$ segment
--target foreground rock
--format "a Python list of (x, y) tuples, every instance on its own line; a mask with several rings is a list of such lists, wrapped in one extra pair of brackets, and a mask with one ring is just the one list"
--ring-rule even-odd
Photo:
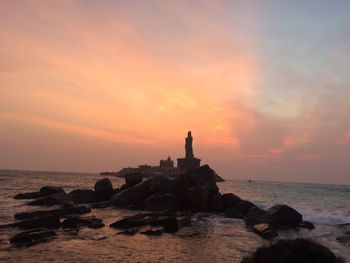
[(299, 225), (302, 221), (302, 215), (294, 209), (286, 205), (275, 205), (267, 210), (267, 212), (272, 218), (274, 226), (277, 227), (283, 226), (286, 227), (295, 227)]
[(274, 237), (278, 235), (277, 234), (271, 226), (270, 224), (264, 223), (260, 223), (253, 226), (253, 231), (262, 237), (266, 239), (269, 239)]
[(10, 224), (2, 225), (0, 225), (0, 228), (17, 227), (25, 229), (42, 228), (57, 229), (61, 227), (60, 217), (58, 216), (48, 216), (44, 217), (41, 217), (22, 221)]
[(97, 228), (101, 228), (105, 226), (102, 222), (103, 222), (103, 220), (98, 218), (93, 217), (89, 217), (83, 218), (75, 216), (76, 217), (69, 217), (65, 219), (62, 223), (62, 227), (65, 228), (75, 228), (84, 227)]
[(58, 193), (64, 193), (64, 191), (61, 187), (49, 186), (44, 186), (38, 192), (20, 193), (14, 196), (14, 199), (35, 199), (53, 194)]
[(321, 245), (309, 240), (300, 238), (293, 240), (281, 240), (271, 246), (263, 247), (258, 248), (252, 255), (243, 259), (240, 263), (308, 263), (345, 263), (345, 261), (335, 255), (327, 248)]
[(72, 191), (68, 194), (70, 198), (74, 203), (79, 204), (87, 204), (97, 202), (98, 200), (94, 191), (93, 190), (81, 189), (77, 189)]
[(72, 207), (62, 208), (51, 210), (28, 212), (19, 213), (15, 214), (15, 218), (20, 220), (38, 218), (38, 217), (57, 216), (61, 217), (64, 216), (74, 214), (83, 214), (90, 213), (91, 209), (87, 207), (83, 206), (79, 206), (75, 207)]
[(72, 202), (68, 194), (64, 193), (56, 193), (54, 194), (42, 197), (38, 199), (31, 201), (27, 203), (28, 205), (37, 206), (46, 206), (61, 205)]
[(11, 243), (17, 246), (26, 246), (48, 241), (52, 240), (56, 235), (55, 231), (50, 230), (40, 229), (34, 229), (36, 230), (31, 230), (19, 233), (10, 238), (10, 243)]
[(113, 196), (114, 192), (112, 183), (109, 178), (105, 178), (98, 180), (95, 184), (94, 188), (96, 196), (96, 197), (98, 200), (99, 201), (104, 201), (108, 200)]

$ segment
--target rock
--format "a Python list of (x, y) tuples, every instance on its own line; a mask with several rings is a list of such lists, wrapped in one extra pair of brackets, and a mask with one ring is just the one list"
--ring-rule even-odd
[(90, 213), (91, 209), (87, 207), (83, 206), (79, 206), (75, 207), (72, 207), (62, 208), (51, 210), (40, 211), (28, 212), (19, 213), (15, 214), (15, 218), (21, 220), (25, 219), (29, 219), (41, 217), (54, 216), (58, 216), (60, 217), (72, 214), (81, 214)]
[(29, 245), (38, 244), (36, 243), (44, 242), (48, 241), (52, 239), (57, 235), (54, 231), (50, 230), (38, 229), (34, 229), (36, 230), (31, 230), (19, 233), (10, 238), (10, 243), (17, 245), (16, 246)]
[(27, 203), (28, 205), (37, 206), (46, 206), (61, 205), (65, 203), (70, 202), (71, 200), (68, 195), (69, 194), (63, 193), (56, 193), (51, 195), (45, 196)]
[(39, 192), (31, 192), (27, 193), (20, 193), (14, 196), (14, 199), (36, 199), (42, 197), (41, 193)]
[(125, 217), (111, 224), (110, 223), (110, 227), (115, 228), (125, 229), (129, 229), (137, 227), (144, 226), (148, 225), (152, 214), (137, 214), (137, 215)]
[(137, 173), (129, 173), (125, 175), (125, 183), (130, 186), (133, 186), (141, 182), (142, 182), (143, 178), (143, 174), (141, 173), (135, 172)]
[(225, 209), (231, 208), (235, 207), (233, 206), (237, 204), (242, 200), (239, 197), (232, 193), (227, 193), (222, 195), (223, 203)]
[(42, 196), (46, 196), (58, 193), (64, 193), (64, 192), (63, 188), (59, 187), (51, 186), (45, 186), (40, 189), (40, 192)]
[(134, 235), (140, 230), (137, 228), (131, 228), (133, 229), (128, 229), (117, 233), (117, 235), (122, 235), (120, 234), (125, 235)]
[(110, 201), (111, 204), (118, 207), (127, 207), (143, 203), (146, 199), (156, 193), (176, 194), (176, 181), (166, 176), (154, 176), (149, 178), (141, 183), (127, 189), (119, 192), (112, 197)]
[(215, 173), (215, 181), (218, 182), (224, 182), (225, 180), (221, 177)]
[(339, 243), (347, 245), (350, 245), (350, 235), (347, 234), (347, 235), (338, 236), (336, 239)]
[(303, 221), (299, 223), (298, 226), (298, 227), (305, 228), (311, 230), (315, 228), (314, 224), (308, 221)]
[(273, 223), (271, 215), (266, 212), (266, 211), (255, 206), (252, 206), (248, 211), (245, 217), (245, 221), (247, 226), (251, 226), (262, 223), (272, 224)]
[(275, 205), (267, 210), (267, 211), (271, 216), (273, 220), (273, 223), (275, 227), (283, 226), (288, 227), (295, 227), (299, 225), (301, 223), (302, 219), (302, 215), (299, 213), (294, 209), (286, 205)]
[(293, 262), (301, 263), (344, 263), (344, 261), (335, 255), (327, 248), (310, 240), (300, 238), (293, 240), (280, 240), (274, 244), (270, 246), (264, 246), (259, 248), (250, 256), (243, 258), (242, 263), (279, 263), (283, 262), (288, 263), (295, 263)]
[(97, 228), (102, 227), (105, 225), (102, 223), (102, 219), (97, 218), (93, 217), (82, 218), (80, 217), (67, 217), (62, 223), (62, 227), (65, 228), (74, 228), (88, 226), (92, 226), (92, 228)]
[(196, 186), (189, 189), (188, 192), (188, 204), (190, 209), (194, 211), (208, 211), (208, 204), (211, 192), (205, 187), (201, 185), (200, 186)]
[(241, 200), (241, 201), (234, 205), (233, 208), (239, 211), (244, 215), (246, 215), (246, 214), (250, 208), (255, 206), (254, 204), (250, 202), (245, 200)]
[(97, 200), (95, 192), (93, 190), (81, 189), (77, 189), (72, 191), (68, 194), (70, 198), (75, 202), (73, 203), (81, 204), (85, 204), (97, 202), (99, 200)]
[(244, 214), (240, 211), (235, 209), (236, 208), (229, 208), (225, 210), (225, 216), (231, 218), (243, 219), (244, 218)]
[(155, 193), (144, 201), (139, 208), (144, 210), (151, 211), (158, 211), (175, 210), (176, 208), (176, 199), (175, 195), (167, 193)]
[(150, 219), (149, 224), (152, 226), (163, 226), (163, 228), (164, 232), (169, 233), (176, 233), (178, 230), (179, 229), (178, 222), (177, 218), (174, 216), (165, 215), (163, 216), (156, 216)]
[(278, 235), (277, 234), (273, 229), (270, 224), (265, 223), (261, 223), (253, 226), (253, 231), (259, 235), (266, 239), (269, 239), (274, 237)]
[(198, 168), (195, 168), (190, 170), (183, 174), (180, 174), (179, 179), (179, 184), (181, 189), (182, 187), (182, 191), (186, 191), (188, 189), (199, 186), (202, 186), (211, 192), (217, 193), (219, 190), (216, 184), (215, 175), (215, 171), (211, 169), (208, 165), (205, 165)]
[(113, 196), (114, 192), (113, 186), (109, 178), (104, 178), (99, 180), (95, 183), (94, 189), (96, 194), (96, 198), (100, 201), (104, 201), (108, 200)]
[(213, 212), (222, 212), (224, 209), (223, 201), (222, 197), (220, 193), (212, 193), (210, 198), (209, 199), (208, 206), (207, 210)]
[(163, 230), (161, 229), (150, 229), (146, 230), (139, 233), (150, 236), (160, 236), (163, 232)]
[(39, 228), (43, 228), (56, 229), (60, 228), (61, 226), (60, 218), (57, 216), (46, 216), (48, 217), (43, 217), (31, 219), (10, 224), (5, 225), (1, 225), (0, 228), (17, 227), (25, 229)]

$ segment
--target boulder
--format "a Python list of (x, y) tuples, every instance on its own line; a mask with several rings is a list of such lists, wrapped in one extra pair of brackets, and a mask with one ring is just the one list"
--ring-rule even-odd
[(42, 197), (42, 196), (40, 192), (30, 192), (26, 193), (20, 193), (14, 196), (14, 199), (36, 199)]
[(275, 227), (283, 226), (288, 227), (295, 227), (299, 225), (301, 223), (302, 219), (302, 215), (299, 213), (294, 209), (286, 205), (275, 205), (267, 210), (267, 213), (269, 213), (273, 219), (273, 223)]
[(112, 197), (110, 201), (111, 204), (118, 207), (128, 207), (137, 205), (143, 203), (146, 199), (150, 197), (156, 193), (161, 193), (176, 194), (176, 181), (166, 176), (154, 176), (140, 183), (125, 190), (119, 192)]
[(40, 192), (42, 196), (46, 196), (58, 193), (64, 193), (64, 189), (60, 187), (52, 186), (45, 186), (40, 189)]
[(97, 202), (99, 200), (97, 200), (95, 192), (93, 190), (81, 189), (77, 189), (72, 191), (68, 194), (71, 199), (72, 199), (74, 203), (79, 204), (85, 204)]
[(232, 208), (241, 201), (240, 197), (239, 197), (232, 193), (227, 193), (222, 195), (223, 203), (225, 209)]
[(250, 208), (255, 206), (254, 204), (249, 201), (243, 200), (241, 200), (241, 201), (234, 205), (233, 208), (239, 211), (244, 215), (246, 215), (246, 214)]
[(60, 217), (73, 214), (83, 214), (91, 212), (91, 209), (87, 207), (83, 206), (79, 206), (75, 207), (70, 207), (62, 208), (51, 210), (40, 211), (28, 212), (19, 213), (15, 214), (15, 218), (20, 220), (27, 219), (31, 219), (41, 217), (54, 216), (58, 216)]
[(105, 178), (98, 180), (95, 184), (94, 189), (96, 194), (96, 198), (100, 201), (104, 201), (108, 200), (113, 196), (114, 192), (113, 186), (111, 181), (107, 178)]
[(139, 232), (142, 234), (150, 236), (160, 236), (163, 232), (164, 231), (160, 228), (155, 228), (157, 229), (149, 229)]
[(103, 227), (105, 225), (102, 223), (102, 219), (97, 218), (93, 217), (88, 217), (84, 218), (78, 217), (67, 217), (62, 223), (62, 227), (65, 228), (74, 228), (88, 226), (88, 227), (97, 228)]
[(244, 214), (240, 211), (235, 209), (236, 208), (229, 208), (225, 210), (225, 216), (229, 218), (233, 218), (242, 219), (244, 218)]
[(42, 197), (38, 199), (31, 201), (27, 203), (28, 205), (37, 206), (45, 206), (62, 205), (62, 204), (70, 202), (71, 200), (68, 194), (64, 193), (56, 193), (54, 194)]
[(175, 195), (167, 193), (156, 193), (146, 199), (137, 209), (141, 209), (149, 211), (160, 211), (175, 210), (176, 208), (176, 199)]
[(292, 263), (296, 262), (301, 263), (344, 263), (344, 261), (331, 252), (329, 249), (322, 245), (316, 243), (310, 240), (308, 240), (301, 238), (293, 240), (280, 240), (274, 244), (269, 246), (264, 246), (259, 248), (250, 256), (243, 258), (242, 263), (279, 263), (283, 262), (288, 263)]
[(163, 216), (157, 216), (151, 217), (149, 221), (149, 225), (154, 226), (162, 226), (165, 233), (175, 233), (179, 230), (178, 221), (175, 215), (165, 215)]
[(218, 182), (224, 182), (225, 180), (221, 177), (215, 173), (215, 181)]
[(42, 228), (57, 229), (61, 227), (60, 217), (56, 216), (47, 216), (45, 217), (41, 217), (22, 221), (13, 223), (12, 224), (0, 225), (0, 229), (1, 228), (17, 227), (25, 229)]
[(208, 211), (208, 205), (211, 194), (209, 190), (204, 186), (203, 185), (199, 185), (188, 189), (188, 197), (187, 195), (188, 204), (189, 208), (194, 211)]
[(223, 201), (222, 197), (220, 193), (212, 193), (210, 198), (209, 199), (208, 206), (207, 210), (213, 212), (220, 212), (224, 211), (224, 208)]
[(255, 206), (254, 206), (250, 208), (246, 214), (245, 219), (245, 221), (247, 226), (251, 226), (262, 223), (266, 223), (270, 225), (272, 225), (272, 219), (271, 215), (264, 210), (259, 208)]
[(308, 221), (303, 221), (299, 223), (298, 226), (298, 227), (305, 228), (311, 230), (315, 228), (314, 224)]
[(125, 175), (125, 183), (130, 186), (136, 185), (137, 184), (141, 182), (142, 182), (143, 178), (143, 174), (141, 173), (135, 172), (137, 173), (129, 173)]
[(133, 229), (128, 229), (117, 233), (117, 235), (136, 235), (134, 234), (138, 233), (139, 229), (137, 228), (131, 228)]
[(36, 244), (41, 242), (45, 242), (50, 240), (54, 238), (57, 234), (55, 232), (51, 230), (39, 229), (34, 229), (36, 230), (31, 230), (19, 233), (10, 238), (10, 243), (11, 243), (17, 246), (30, 245)]
[(277, 234), (273, 229), (270, 224), (265, 223), (261, 223), (253, 226), (253, 231), (262, 237), (266, 239), (269, 239), (274, 237), (278, 235)]
[(111, 224), (110, 223), (110, 227), (115, 228), (125, 229), (129, 229), (142, 226), (148, 225), (151, 217), (154, 214), (150, 214), (149, 213), (145, 214), (139, 214), (132, 216), (128, 216), (121, 219)]

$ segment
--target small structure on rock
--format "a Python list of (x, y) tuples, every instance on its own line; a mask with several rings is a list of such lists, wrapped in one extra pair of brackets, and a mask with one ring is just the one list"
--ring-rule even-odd
[(193, 152), (193, 148), (192, 144), (193, 142), (193, 138), (191, 134), (191, 130), (190, 132), (189, 130), (187, 138), (185, 140), (185, 158), (177, 158), (179, 174), (187, 171), (190, 169), (199, 167), (200, 165), (201, 160), (197, 158), (195, 158)]

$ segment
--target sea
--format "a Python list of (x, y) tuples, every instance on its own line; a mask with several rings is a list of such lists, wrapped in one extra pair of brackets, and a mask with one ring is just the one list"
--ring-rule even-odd
[[(177, 262), (240, 262), (243, 257), (255, 251), (258, 246), (269, 245), (270, 241), (264, 240), (255, 234), (247, 230), (242, 220), (226, 218), (222, 214), (200, 213), (193, 215), (191, 226), (183, 228), (177, 234), (166, 234), (156, 237), (151, 237), (140, 234), (133, 236), (117, 235), (118, 230), (109, 228), (108, 225), (126, 215), (131, 215), (137, 212), (111, 208), (93, 209), (91, 214), (104, 220), (106, 226), (101, 229), (94, 229), (82, 228), (79, 232), (59, 230), (57, 238), (49, 242), (37, 244), (29, 247), (16, 248), (10, 245), (9, 238), (20, 231), (16, 229), (0, 229), (0, 262)], [(233, 193), (266, 209), (275, 204), (288, 204), (300, 212), (305, 220), (311, 221), (317, 227), (313, 230), (300, 229), (290, 230), (280, 230), (277, 239), (291, 239), (302, 237), (314, 240), (328, 247), (335, 253), (350, 263), (350, 244), (338, 242), (336, 238), (350, 232), (350, 186), (344, 185), (332, 185), (259, 181), (227, 180), (218, 184), (221, 193)], [(45, 185), (61, 186), (68, 192), (74, 189), (93, 189), (94, 183), (102, 177), (97, 174), (0, 170), (0, 225), (14, 222), (14, 213), (44, 209), (25, 205), (27, 200), (16, 200), (12, 198), (16, 193), (36, 191)], [(115, 188), (123, 184), (123, 179), (109, 176)]]

